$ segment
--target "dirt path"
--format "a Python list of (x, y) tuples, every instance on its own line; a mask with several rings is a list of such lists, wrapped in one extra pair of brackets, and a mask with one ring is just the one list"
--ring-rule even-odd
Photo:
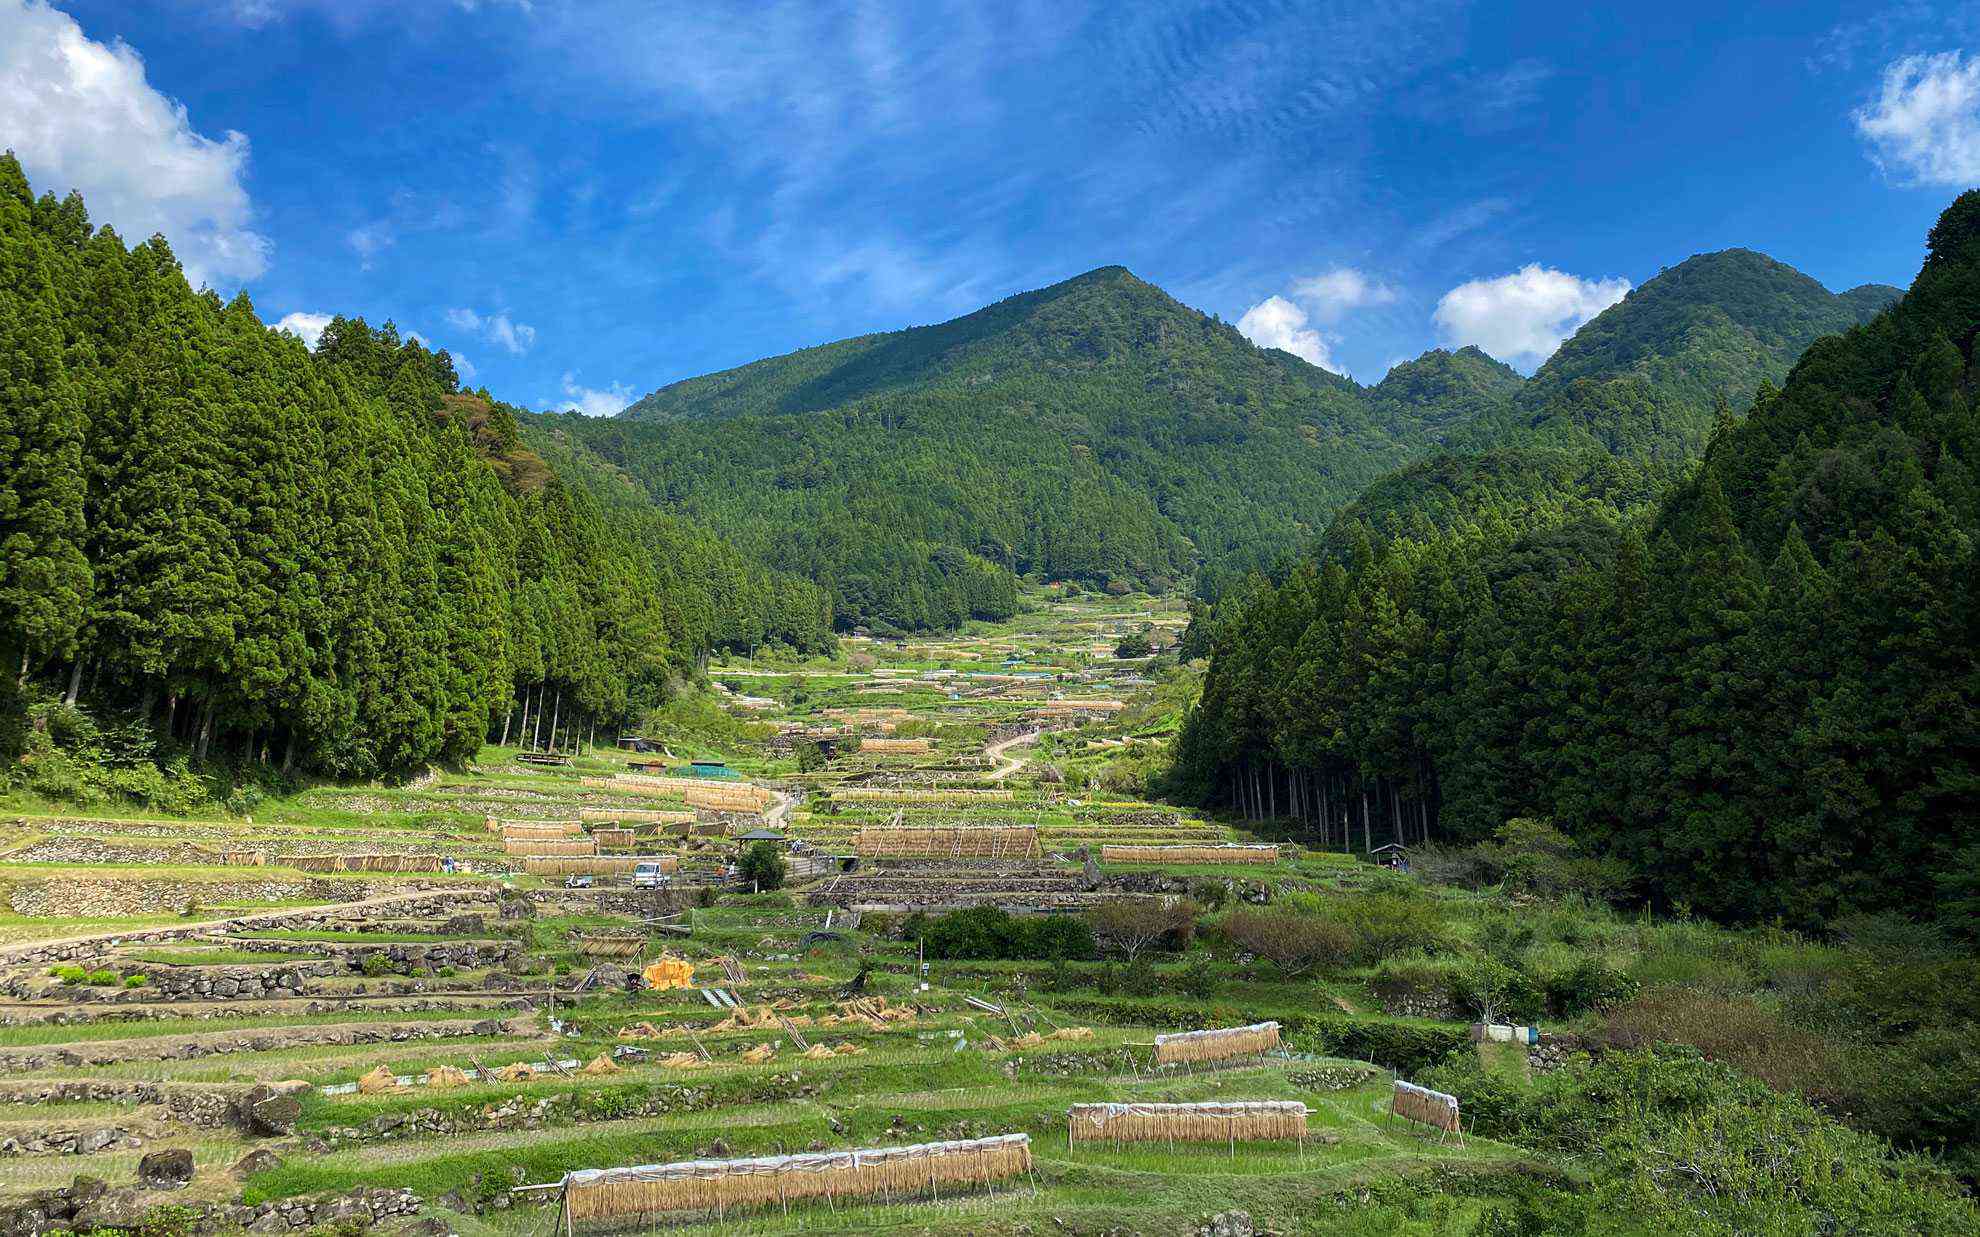
[(1004, 763), (987, 775), (990, 781), (1003, 781), (1028, 763), (1027, 758), (1005, 755), (1011, 748), (1034, 743), (1042, 732), (1034, 731), (1013, 736), (987, 745), (983, 750), (983, 755)]
[(776, 797), (776, 803), (763, 813), (766, 827), (775, 828), (784, 826), (796, 802), (795, 797), (787, 792), (773, 788), (769, 788)]

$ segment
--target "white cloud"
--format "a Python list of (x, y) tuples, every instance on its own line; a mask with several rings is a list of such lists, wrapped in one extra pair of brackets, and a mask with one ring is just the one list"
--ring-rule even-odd
[(1248, 309), (1236, 324), (1239, 331), (1259, 346), (1283, 350), (1322, 368), (1341, 374), (1347, 372), (1330, 357), (1327, 341), (1318, 330), (1309, 327), (1307, 312), (1287, 299), (1274, 295)]
[(1313, 319), (1321, 323), (1334, 323), (1351, 310), (1395, 302), (1397, 294), (1394, 290), (1352, 267), (1338, 267), (1321, 275), (1295, 281), (1290, 288), (1291, 296), (1302, 302)]
[(564, 408), (586, 416), (599, 417), (616, 415), (634, 400), (631, 388), (614, 382), (605, 390), (587, 388), (579, 385), (573, 372), (567, 371), (562, 375), (562, 399), (558, 402)]
[(332, 320), (333, 315), (298, 311), (285, 315), (272, 326), (274, 330), (294, 334), (313, 350), (317, 345), (323, 332)]
[(1454, 345), (1474, 344), (1508, 364), (1522, 359), (1537, 363), (1552, 353), (1568, 335), (1589, 319), (1622, 299), (1632, 287), (1626, 279), (1586, 280), (1536, 263), (1498, 278), (1469, 281), (1450, 290), (1439, 301), (1433, 317), (1447, 343)]
[(521, 355), (533, 348), (537, 333), (533, 326), (512, 321), (506, 312), (489, 315), (483, 315), (470, 308), (452, 308), (447, 311), (447, 321), (458, 329), (470, 332), (505, 349), (513, 355)]
[(0, 141), (14, 150), (38, 189), (82, 192), (94, 221), (111, 224), (133, 242), (159, 232), (167, 237), (194, 284), (252, 280), (266, 270), (270, 244), (250, 227), (253, 211), (243, 180), (250, 155), (247, 136), (230, 130), (217, 142), (194, 130), (185, 107), (149, 86), (141, 56), (126, 44), (107, 45), (90, 40), (74, 20), (37, 0), (0, 0)]
[(1908, 184), (1968, 187), (1980, 179), (1980, 58), (1966, 60), (1960, 52), (1906, 56), (1886, 67), (1879, 98), (1852, 114), (1858, 133), (1870, 145), (1870, 157), (1886, 173)]
[(349, 246), (359, 256), (361, 269), (371, 270), (376, 256), (396, 243), (396, 230), (385, 222), (375, 222), (350, 230), (346, 239)]

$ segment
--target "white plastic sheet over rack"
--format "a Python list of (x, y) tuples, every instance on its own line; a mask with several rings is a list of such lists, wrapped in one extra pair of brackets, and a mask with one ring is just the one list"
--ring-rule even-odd
[(1090, 1121), (1096, 1128), (1122, 1116), (1142, 1116), (1151, 1117), (1174, 1116), (1242, 1117), (1250, 1115), (1295, 1115), (1304, 1120), (1308, 1112), (1307, 1106), (1301, 1101), (1223, 1101), (1194, 1103), (1126, 1103), (1104, 1102), (1076, 1104), (1069, 1109), (1069, 1116)]
[(602, 1185), (617, 1181), (662, 1180), (712, 1175), (846, 1170), (868, 1165), (1004, 1148), (1029, 1147), (1030, 1135), (1019, 1133), (968, 1140), (945, 1141), (892, 1147), (804, 1153), (735, 1159), (692, 1160), (645, 1166), (583, 1170), (568, 1173), (563, 1180), (566, 1186)]

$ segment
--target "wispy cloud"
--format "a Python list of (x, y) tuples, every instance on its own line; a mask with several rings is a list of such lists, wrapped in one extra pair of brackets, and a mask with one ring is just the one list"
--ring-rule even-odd
[(1878, 98), (1852, 113), (1855, 127), (1867, 145), (1870, 158), (1892, 179), (1911, 185), (1968, 187), (1980, 178), (1980, 58), (1968, 60), (1958, 52), (1903, 57), (1885, 68)]
[(392, 225), (383, 221), (375, 221), (351, 229), (346, 235), (346, 243), (359, 258), (361, 269), (372, 270), (378, 256), (397, 242), (397, 231)]
[(248, 136), (231, 130), (217, 140), (198, 132), (184, 106), (150, 86), (140, 54), (124, 43), (106, 44), (89, 39), (73, 19), (37, 0), (0, 0), (0, 139), (18, 155), (31, 179), (42, 189), (81, 191), (96, 222), (113, 224), (132, 241), (160, 232), (169, 239), (193, 283), (253, 280), (266, 269), (272, 245), (253, 225), (253, 208), (245, 184), (249, 153)]
[(446, 314), (447, 321), (454, 327), (488, 341), (517, 356), (527, 353), (536, 343), (537, 331), (533, 326), (515, 321), (505, 312), (484, 315), (471, 308), (459, 307), (449, 309)]

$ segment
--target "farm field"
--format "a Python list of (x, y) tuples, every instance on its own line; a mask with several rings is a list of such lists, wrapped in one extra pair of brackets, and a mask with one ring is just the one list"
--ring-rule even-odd
[[(1471, 1047), (1456, 955), (1495, 956), (1514, 917), (1501, 898), (1412, 882), (1358, 856), (1277, 843), (1141, 796), (1152, 761), (1173, 734), (1191, 669), (1113, 655), (1128, 634), (1169, 644), (1185, 624), (1173, 602), (1034, 594), (1017, 620), (933, 641), (846, 640), (837, 659), (712, 665), (710, 686), (654, 716), (638, 743), (553, 754), (490, 746), (472, 766), (399, 787), (315, 787), (232, 818), (184, 820), (10, 806), (0, 847), (0, 1190), (52, 1200), (79, 1230), (136, 1226), (158, 1206), (203, 1208), (203, 1225), (263, 1232), (425, 1218), (460, 1234), (535, 1235), (559, 1224), (565, 1174), (665, 1164), (902, 1148), (1027, 1135), (1021, 1169), (825, 1195), (736, 1208), (703, 1176), (572, 1189), (606, 1211), (681, 1189), (677, 1208), (574, 1218), (577, 1232), (658, 1225), (677, 1231), (1195, 1232), (1236, 1210), (1279, 1232), (1468, 1232), (1535, 1187), (1580, 1191), (1584, 1166), (1465, 1118), (1455, 1131), (1391, 1115), (1398, 1079), (1468, 1085), (1463, 1060), (1495, 1085), (1532, 1090), (1572, 1052), (1573, 1037)], [(1534, 964), (1569, 972), (1595, 954), (1630, 984), (1692, 956), (1683, 930), (1582, 907), (1521, 945)], [(1187, 1106), (1227, 1134), (1121, 1142), (1069, 1128), (1069, 1109), (1091, 1104)], [(1305, 1138), (1242, 1138), (1227, 1106), (1300, 1102)], [(1270, 925), (1321, 909), (1357, 923), (1353, 947), (1272, 940)], [(1589, 1032), (1600, 1017), (1569, 995), (1545, 1010)], [(1272, 1023), (1260, 1040), (1156, 1037)]]

